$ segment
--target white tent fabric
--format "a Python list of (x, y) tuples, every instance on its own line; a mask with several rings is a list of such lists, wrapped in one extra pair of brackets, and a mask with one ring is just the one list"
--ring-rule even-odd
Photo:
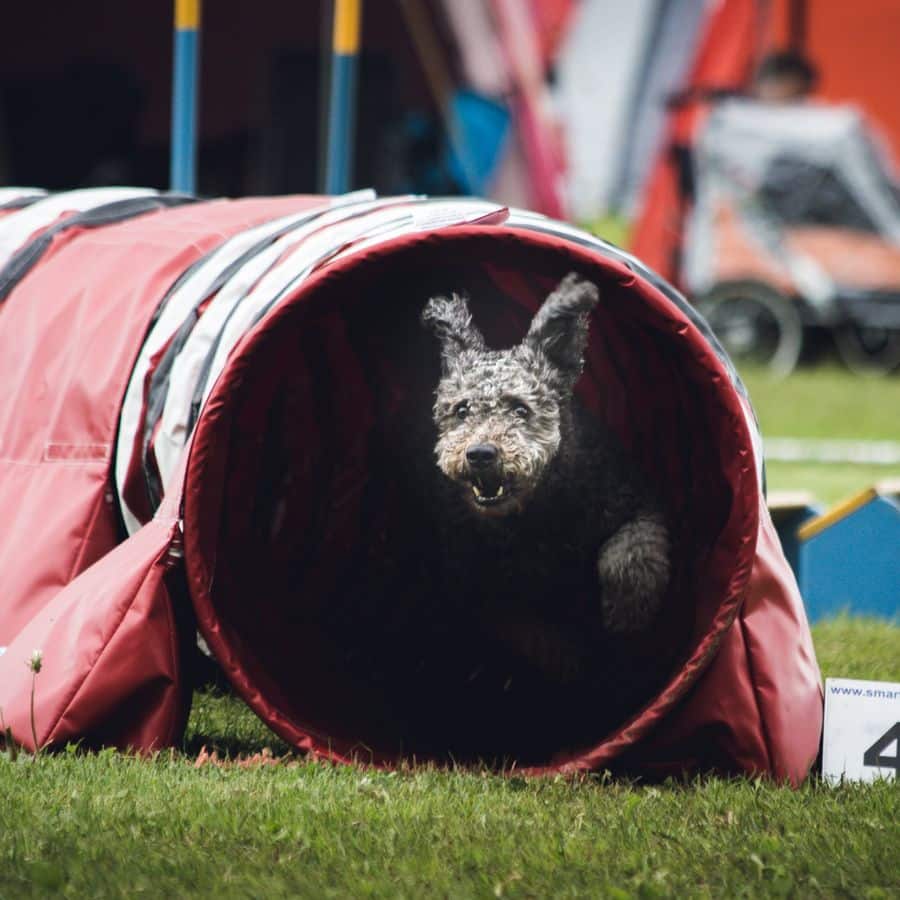
[(663, 145), (668, 115), (666, 99), (686, 83), (704, 28), (710, 5), (709, 0), (658, 0), (652, 32), (644, 49), (637, 87), (634, 93), (625, 130), (611, 205), (629, 216), (634, 215), (645, 180)]
[(584, 221), (596, 218), (606, 210), (613, 193), (633, 98), (643, 59), (642, 51), (649, 38), (657, 8), (657, 0), (633, 0), (629, 3), (611, 4), (602, 0), (585, 0), (576, 11), (559, 54), (557, 102), (565, 126), (568, 167), (568, 199), (573, 219)]

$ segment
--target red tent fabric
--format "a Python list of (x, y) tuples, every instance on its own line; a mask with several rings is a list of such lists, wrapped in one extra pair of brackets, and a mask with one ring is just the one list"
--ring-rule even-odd
[[(204, 202), (150, 212), (100, 227), (63, 230), (6, 294), (0, 314), (0, 475), (0, 499), (13, 524), (0, 537), (0, 708), (16, 739), (30, 748), (30, 673), (24, 663), (36, 647), (45, 654), (34, 702), (38, 744), (72, 741), (149, 750), (178, 742), (190, 702), (183, 663), (195, 622), (236, 690), (273, 729), (292, 744), (324, 758), (392, 766), (405, 759), (470, 760), (487, 757), (499, 746), (529, 772), (568, 772), (603, 768), (652, 774), (704, 770), (763, 773), (797, 784), (818, 754), (822, 708), (819, 677), (803, 606), (761, 497), (758, 437), (744, 390), (703, 324), (676, 293), (640, 263), (582, 232), (530, 215), (447, 218), (445, 207), (411, 200), (392, 230), (373, 232), (305, 271), (247, 326), (211, 384), (187, 447), (153, 518), (127, 538), (110, 480), (121, 398), (142, 344), (172, 286), (190, 277), (200, 259), (243, 229), (315, 206), (315, 198), (294, 198)], [(467, 289), (487, 339), (498, 345), (516, 340), (551, 285), (573, 268), (600, 284), (603, 300), (594, 314), (586, 372), (577, 390), (584, 407), (611, 426), (656, 487), (676, 530), (672, 587), (661, 627), (630, 645), (622, 658), (658, 671), (633, 708), (605, 721), (599, 697), (545, 693), (539, 684), (512, 698), (441, 678), (422, 684), (410, 675), (376, 690), (347, 669), (322, 623), (337, 602), (364, 603), (367, 581), (420, 530), (414, 484), (386, 462), (428, 409), (437, 374), (433, 348), (421, 335), (417, 313), (433, 284)], [(414, 704), (406, 744), (397, 746), (380, 713), (395, 691)]]

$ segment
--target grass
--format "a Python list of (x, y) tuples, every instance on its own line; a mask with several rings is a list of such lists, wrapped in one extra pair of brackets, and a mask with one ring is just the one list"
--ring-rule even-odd
[(900, 682), (900, 619), (890, 625), (877, 621), (846, 617), (839, 618), (813, 626), (813, 634), (818, 661), (824, 677), (838, 677)]
[[(857, 376), (834, 363), (799, 370), (783, 381), (775, 380), (762, 371), (745, 371), (741, 373), (747, 385), (765, 437), (837, 438), (844, 439), (900, 441), (900, 377), (870, 378)], [(900, 477), (900, 466), (800, 463), (771, 461), (767, 463), (769, 487), (773, 490), (808, 490), (827, 505), (851, 495), (883, 479)]]
[(607, 241), (623, 249), (628, 249), (630, 240), (630, 224), (623, 218), (616, 215), (608, 215), (585, 225), (587, 230)]
[(896, 413), (900, 408), (900, 377), (865, 377), (856, 375), (836, 364), (824, 364), (799, 369), (786, 379), (778, 380), (759, 370), (744, 370), (741, 374), (749, 390), (765, 435), (815, 438), (833, 438), (900, 441), (900, 422)]
[[(0, 762), (0, 898), (61, 896), (372, 897), (568, 897), (807, 896), (888, 898), (900, 893), (900, 870), (896, 858), (900, 827), (900, 783), (826, 788), (815, 779), (796, 792), (761, 781), (708, 778), (646, 786), (602, 778), (532, 780), (462, 772), (369, 773), (302, 761), (255, 768), (194, 766), (191, 756), (171, 752), (146, 762), (113, 752), (85, 755), (74, 751), (23, 763)], [(840, 619), (814, 629), (822, 667), (827, 674), (900, 680), (900, 627)], [(263, 725), (232, 697), (199, 696), (189, 727), (187, 746), (211, 745), (233, 752), (254, 752), (266, 745), (280, 749)]]
[[(0, 899), (34, 897), (283, 897), (734, 897), (811, 896), (884, 898), (900, 896), (900, 782), (828, 789), (814, 778), (795, 792), (758, 780), (705, 778), (652, 786), (591, 777), (576, 780), (504, 778), (486, 773), (423, 771), (386, 774), (310, 763), (298, 757), (268, 767), (194, 765), (203, 745), (223, 756), (288, 751), (237, 699), (206, 693), (197, 696), (183, 750), (143, 760), (112, 752), (85, 755), (76, 750), (12, 763), (0, 752)], [(772, 382), (761, 372), (744, 373), (766, 435), (899, 439), (900, 379), (867, 380), (828, 366), (801, 371), (784, 382)], [(813, 628), (818, 657), (825, 675), (900, 681), (900, 626), (840, 618)], [(828, 502), (898, 471), (883, 468), (771, 463), (768, 474), (774, 488), (809, 489)]]
[(900, 476), (900, 467), (860, 465), (849, 465), (803, 464), (771, 461), (766, 464), (769, 491), (783, 491), (800, 490), (809, 491), (826, 508), (863, 490), (884, 478)]

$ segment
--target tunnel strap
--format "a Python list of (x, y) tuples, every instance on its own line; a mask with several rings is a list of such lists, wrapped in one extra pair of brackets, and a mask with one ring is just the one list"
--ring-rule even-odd
[(41, 259), (50, 247), (57, 236), (72, 228), (97, 228), (125, 221), (131, 218), (166, 208), (196, 202), (196, 198), (180, 194), (162, 194), (146, 196), (130, 197), (90, 208), (57, 221), (28, 241), (13, 254), (0, 272), (0, 304)]
[(49, 195), (3, 218), (0, 222), (0, 267), (5, 267), (13, 256), (31, 237), (51, 225), (63, 214), (71, 215), (122, 200), (158, 196), (158, 192), (152, 189), (128, 188), (92, 188)]

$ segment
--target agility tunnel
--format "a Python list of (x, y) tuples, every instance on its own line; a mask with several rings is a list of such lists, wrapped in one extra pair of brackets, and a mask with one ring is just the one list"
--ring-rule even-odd
[[(822, 711), (820, 679), (802, 601), (766, 510), (760, 439), (745, 389), (705, 324), (678, 293), (633, 258), (596, 237), (547, 218), (481, 201), (355, 195), (206, 200), (127, 189), (104, 189), (47, 196), (38, 191), (0, 192), (0, 485), (0, 709), (15, 739), (31, 748), (31, 686), (37, 743), (56, 747), (72, 740), (149, 751), (180, 742), (193, 692), (187, 663), (199, 632), (235, 690), (272, 729), (293, 746), (325, 759), (389, 766), (410, 762), (494, 764), (532, 772), (621, 771), (650, 775), (707, 770), (764, 774), (798, 783), (818, 754)], [(647, 634), (598, 643), (595, 677), (581, 685), (553, 686), (466, 625), (464, 597), (452, 629), (437, 640), (427, 633), (442, 574), (429, 560), (430, 531), (415, 472), (434, 464), (431, 407), (440, 368), (436, 346), (418, 323), (423, 304), (434, 292), (464, 291), (491, 347), (517, 343), (547, 292), (572, 270), (601, 288), (577, 399), (615, 432), (661, 501), (672, 535), (672, 578), (661, 619)], [(559, 588), (591, 600), (593, 585), (560, 571)], [(25, 663), (39, 648), (44, 667), (35, 680)]]

